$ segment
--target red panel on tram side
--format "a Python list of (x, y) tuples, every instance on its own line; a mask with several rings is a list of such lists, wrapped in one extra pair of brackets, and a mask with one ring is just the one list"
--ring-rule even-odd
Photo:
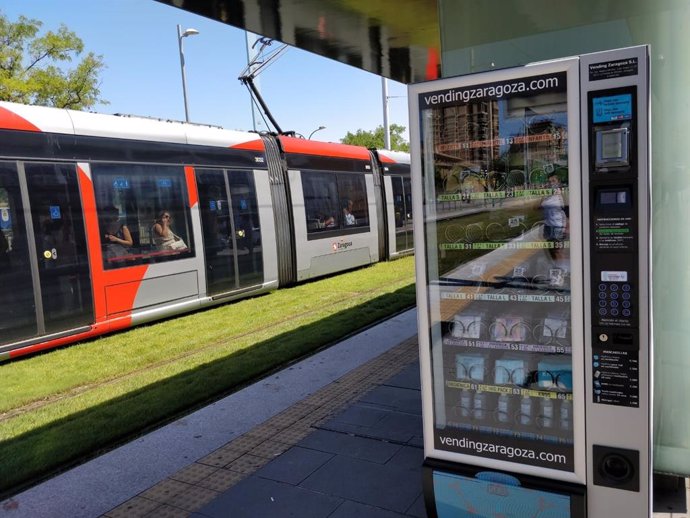
[[(148, 265), (141, 265), (104, 271), (100, 242), (100, 233), (98, 217), (95, 202), (95, 194), (91, 177), (78, 165), (79, 177), (84, 213), (87, 238), (89, 245), (89, 261), (90, 259), (95, 320), (97, 324), (108, 324), (101, 332), (122, 329), (131, 326), (131, 317), (127, 315), (120, 315), (118, 319), (108, 320), (108, 307), (118, 307), (120, 312), (132, 310), (138, 289), (148, 269)], [(111, 290), (111, 293), (116, 294), (117, 299), (106, 302), (106, 287), (120, 285), (127, 286), (123, 289)]]
[(5, 129), (25, 131), (40, 132), (41, 130), (33, 124), (27, 120), (13, 112), (3, 107), (0, 107), (0, 128)]
[(237, 144), (230, 145), (229, 148), (242, 150), (253, 151), (265, 152), (265, 147), (263, 141), (259, 137), (258, 139), (252, 140)]
[(106, 310), (104, 286), (105, 282), (100, 244), (100, 234), (98, 217), (95, 202), (95, 194), (92, 181), (89, 175), (84, 170), (81, 164), (77, 165), (84, 215), (84, 221), (87, 239), (92, 285), (95, 322), (102, 322), (105, 318)]
[[(117, 270), (107, 272), (108, 276), (108, 285), (103, 288), (107, 299), (107, 311), (109, 316), (117, 315), (117, 318), (111, 320), (112, 329), (121, 329), (129, 326), (131, 321), (130, 315), (146, 269), (145, 265), (131, 268), (124, 268)], [(126, 278), (122, 276), (116, 281), (108, 274), (121, 271), (131, 274)], [(131, 270), (135, 270), (140, 268), (141, 274), (141, 278), (133, 278)]]
[(185, 166), (184, 169), (187, 188), (189, 200), (189, 207), (192, 208), (198, 203), (198, 191), (196, 183), (194, 167), (190, 166)]
[(324, 156), (334, 158), (346, 158), (360, 160), (370, 161), (370, 155), (368, 149), (358, 146), (343, 144), (321, 142), (289, 137), (281, 136), (280, 141), (285, 152), (289, 153)]

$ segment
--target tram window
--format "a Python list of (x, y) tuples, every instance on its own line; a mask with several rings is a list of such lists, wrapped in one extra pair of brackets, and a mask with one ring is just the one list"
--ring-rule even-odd
[(307, 228), (308, 232), (316, 232), (325, 230), (337, 228), (338, 193), (334, 175), (319, 173), (303, 173), (303, 192), (304, 196), (307, 221)]
[(359, 175), (337, 174), (338, 190), (341, 202), (341, 222), (344, 226), (365, 227), (369, 227), (368, 211), (364, 177)]
[(166, 261), (193, 256), (191, 220), (187, 200), (183, 167), (167, 166), (98, 164), (92, 166), (104, 267), (108, 269)]
[(324, 232), (351, 229), (366, 230), (369, 226), (368, 209), (364, 176), (344, 173), (328, 173), (306, 172), (302, 174), (302, 181), (308, 234), (313, 235)]
[(396, 228), (400, 228), (404, 226), (406, 217), (405, 200), (402, 177), (391, 177), (393, 196), (395, 224)]

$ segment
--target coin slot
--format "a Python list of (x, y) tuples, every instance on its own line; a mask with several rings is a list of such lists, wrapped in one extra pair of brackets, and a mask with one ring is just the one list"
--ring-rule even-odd
[(593, 461), (594, 465), (593, 480), (595, 485), (614, 488), (621, 490), (639, 492), (640, 488), (640, 451), (613, 447), (597, 445), (593, 445)]
[(602, 476), (615, 483), (624, 483), (632, 479), (634, 472), (634, 468), (630, 460), (622, 455), (613, 453), (605, 456), (602, 461), (599, 467)]

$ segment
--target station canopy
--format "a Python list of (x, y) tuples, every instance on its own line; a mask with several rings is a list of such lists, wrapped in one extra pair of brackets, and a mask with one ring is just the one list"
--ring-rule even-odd
[(169, 0), (157, 1), (285, 43), (406, 84), (436, 78), (440, 76), (440, 45), (437, 0)]
[(657, 16), (686, 4), (688, 0), (581, 0), (574, 2), (545, 0), (348, 0), (155, 0), (160, 2), (294, 46), (406, 84), (435, 79), (444, 76), (461, 75), (612, 48), (633, 45), (640, 37), (649, 44), (649, 22)]

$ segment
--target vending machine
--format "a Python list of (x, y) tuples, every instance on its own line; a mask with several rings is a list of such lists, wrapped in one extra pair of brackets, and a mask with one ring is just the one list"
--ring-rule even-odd
[(409, 86), (418, 306), (425, 449), (424, 486), (429, 518), (487, 517), (516, 518), (630, 518), (651, 516), (651, 402), (650, 263), (649, 68), (648, 47), (640, 46), (418, 84)]

